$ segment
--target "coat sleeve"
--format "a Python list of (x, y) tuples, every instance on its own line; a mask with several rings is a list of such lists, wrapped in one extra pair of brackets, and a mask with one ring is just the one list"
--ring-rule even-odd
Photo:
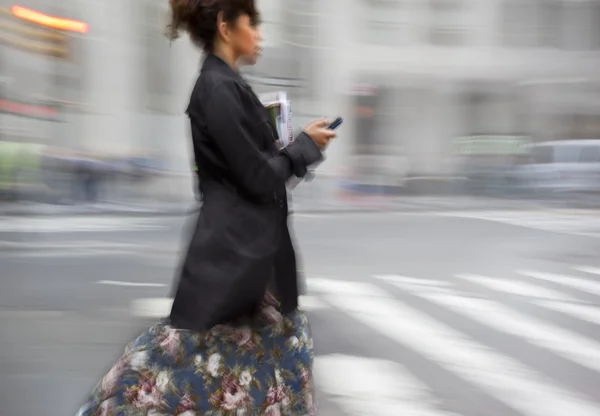
[(322, 159), (322, 153), (306, 133), (300, 133), (294, 142), (274, 156), (263, 154), (257, 144), (257, 140), (251, 136), (251, 126), (258, 120), (250, 120), (243, 105), (241, 91), (235, 81), (225, 81), (217, 86), (213, 91), (205, 109), (207, 130), (214, 139), (217, 146), (223, 155), (239, 185), (251, 195), (260, 196), (270, 194), (293, 175), (301, 177), (307, 172), (307, 167)]

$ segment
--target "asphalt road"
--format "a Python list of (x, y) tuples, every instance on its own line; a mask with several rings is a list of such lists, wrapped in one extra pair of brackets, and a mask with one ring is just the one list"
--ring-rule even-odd
[[(293, 219), (309, 294), (301, 300), (311, 317), (317, 355), (315, 370), (321, 405), (320, 416), (426, 415), (431, 416), (600, 415), (600, 224), (596, 215), (550, 211), (528, 212), (487, 212), (412, 214), (341, 214), (301, 215)], [(181, 248), (186, 240), (186, 223), (179, 218), (86, 217), (34, 219), (0, 217), (0, 401), (3, 414), (14, 416), (72, 415), (94, 384), (120, 354), (125, 344), (165, 311)]]

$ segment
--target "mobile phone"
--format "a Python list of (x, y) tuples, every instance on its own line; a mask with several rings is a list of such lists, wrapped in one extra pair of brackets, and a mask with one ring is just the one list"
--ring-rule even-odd
[(331, 130), (334, 130), (338, 127), (343, 123), (343, 119), (341, 117), (337, 117), (327, 128)]

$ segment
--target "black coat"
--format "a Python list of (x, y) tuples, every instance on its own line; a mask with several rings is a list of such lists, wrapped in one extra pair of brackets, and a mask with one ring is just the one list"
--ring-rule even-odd
[(190, 117), (194, 151), (198, 172), (199, 185), (203, 203), (181, 272), (170, 317), (171, 322), (175, 327), (201, 331), (254, 311), (268, 286), (273, 282), (285, 313), (293, 311), (298, 305), (298, 287), (295, 254), (287, 223), (288, 210), (285, 183), (293, 174), (303, 178), (309, 165), (320, 160), (322, 156), (320, 150), (305, 133), (301, 133), (292, 144), (279, 152), (275, 146), (276, 129), (260, 101), (240, 75), (219, 58), (208, 54), (193, 90), (187, 113)]

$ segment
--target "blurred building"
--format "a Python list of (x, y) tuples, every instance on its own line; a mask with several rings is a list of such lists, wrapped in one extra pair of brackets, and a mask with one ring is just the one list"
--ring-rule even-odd
[[(299, 78), (309, 85), (300, 91), (297, 107), (302, 114), (335, 116), (341, 114), (347, 119), (342, 137), (331, 150), (330, 161), (323, 167), (335, 171), (374, 163), (364, 155), (384, 156), (389, 165), (412, 175), (436, 175), (452, 173), (452, 155), (457, 138), (472, 135), (526, 135), (535, 140), (600, 137), (600, 1), (529, 0), (329, 0), (323, 3), (312, 0), (287, 1), (279, 18), (284, 22), (273, 37), (283, 40), (273, 47), (285, 51), (276, 55), (288, 57), (288, 64), (263, 63), (265, 70), (284, 78)], [(263, 9), (275, 8), (276, 0), (262, 0)]]
[[(600, 138), (600, 0), (326, 0), (259, 0), (264, 19), (265, 51), (257, 67), (244, 69), (257, 91), (287, 89), (292, 97), (296, 125), (319, 116), (345, 117), (339, 141), (330, 150), (324, 169), (336, 174), (371, 166), (398, 171), (398, 175), (431, 176), (453, 173), (452, 154), (457, 138), (472, 135), (526, 135), (538, 140), (573, 138)], [(185, 38), (170, 45), (163, 35), (168, 16), (168, 2), (159, 0), (21, 0), (20, 4), (45, 13), (85, 21), (90, 27), (86, 34), (68, 33), (67, 54), (59, 56), (4, 43), (0, 46), (2, 89), (26, 102), (60, 107), (60, 123), (3, 117), (2, 123), (57, 144), (115, 155), (153, 148), (171, 169), (189, 172), (190, 160), (187, 122), (183, 114), (200, 62), (200, 54)], [(0, 0), (6, 10), (14, 3)]]

